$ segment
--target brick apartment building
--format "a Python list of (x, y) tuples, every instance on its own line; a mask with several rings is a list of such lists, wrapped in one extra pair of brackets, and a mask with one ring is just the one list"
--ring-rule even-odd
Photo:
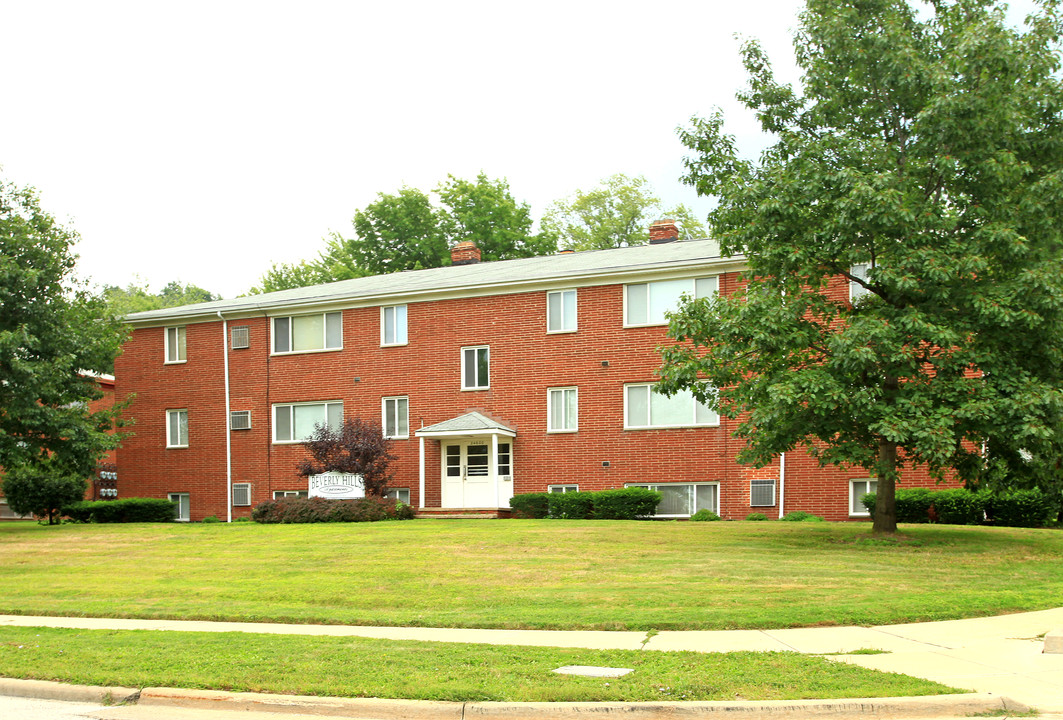
[[(802, 452), (787, 453), (768, 468), (755, 469), (737, 464), (734, 426), (688, 396), (666, 398), (653, 392), (660, 343), (666, 342), (664, 314), (682, 296), (734, 291), (743, 260), (721, 257), (713, 240), (678, 240), (675, 225), (661, 222), (652, 229), (652, 245), (484, 263), (472, 242), (455, 247), (452, 266), (380, 276), (130, 315), (133, 332), (116, 364), (117, 398), (135, 397), (125, 414), (136, 422), (118, 453), (121, 496), (169, 497), (179, 503), (181, 519), (242, 517), (266, 499), (308, 493), (308, 480), (296, 474), (296, 464), (306, 454), (299, 442), (318, 423), (358, 416), (380, 422), (393, 443), (393, 495), (420, 508), (506, 508), (513, 493), (649, 486), (665, 493), (657, 515), (683, 518), (704, 507), (736, 520), (758, 510), (773, 518), (800, 508), (836, 521), (866, 515), (857, 500), (872, 484), (865, 470), (820, 469)], [(926, 475), (908, 475), (904, 484), (931, 484)], [(830, 292), (849, 292), (841, 280)]]

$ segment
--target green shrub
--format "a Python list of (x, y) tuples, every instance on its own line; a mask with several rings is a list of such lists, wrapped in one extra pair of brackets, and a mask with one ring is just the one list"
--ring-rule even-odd
[(750, 521), (765, 521), (769, 519), (766, 514), (759, 512), (752, 512), (746, 516), (745, 520)]
[(590, 493), (592, 504), (592, 518), (597, 519), (631, 520), (653, 515), (662, 498), (661, 493), (645, 488), (634, 487), (599, 491)]
[(203, 518), (201, 522), (209, 524), (214, 523), (219, 523), (222, 521), (215, 515), (210, 515), (212, 516), (207, 516)]
[(170, 500), (155, 498), (125, 498), (108, 501), (82, 501), (68, 505), (63, 508), (63, 514), (74, 520), (82, 522), (112, 523), (149, 522), (171, 522), (175, 519), (176, 504)]
[[(897, 522), (910, 523), (927, 523), (931, 521), (930, 508), (937, 493), (927, 488), (907, 488), (896, 490), (895, 498)], [(873, 510), (870, 515), (874, 515)]]
[(542, 492), (515, 494), (510, 500), (510, 506), (513, 511), (513, 516), (519, 518), (543, 519), (549, 515), (549, 499), (550, 493)]
[(800, 522), (822, 522), (823, 518), (801, 510), (788, 513), (782, 518), (783, 521)]
[(933, 510), (931, 514), (932, 520), (943, 524), (966, 525), (976, 525), (982, 523), (985, 516), (984, 509), (986, 498), (985, 493), (978, 493), (962, 488), (952, 488), (943, 490), (928, 492)]
[(252, 509), (252, 520), (265, 524), (282, 523), (355, 522), (369, 522), (387, 520), (411, 519), (415, 513), (412, 508), (393, 499), (372, 496), (349, 500), (337, 500), (322, 498), (284, 498), (265, 502)]
[(1035, 488), (985, 495), (985, 508), (988, 521), (995, 525), (1014, 527), (1043, 527), (1058, 517), (1060, 498), (1045, 494), (1040, 489)]
[(568, 492), (564, 493), (548, 493), (549, 517), (561, 519), (590, 519), (594, 506), (593, 493), (587, 492)]
[(690, 518), (691, 521), (718, 521), (722, 519), (718, 514), (707, 509), (702, 509), (695, 512)]

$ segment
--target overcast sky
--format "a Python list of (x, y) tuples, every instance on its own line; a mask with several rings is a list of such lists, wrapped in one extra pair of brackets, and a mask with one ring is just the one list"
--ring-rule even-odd
[(684, 202), (703, 215), (710, 206), (678, 181), (684, 151), (674, 131), (692, 117), (723, 107), (731, 130), (749, 147), (759, 147), (752, 119), (737, 108), (733, 95), (744, 83), (735, 34), (761, 39), (782, 79), (795, 80), (791, 40), (801, 3), (796, 0), (547, 2), (344, 2), (194, 1), (175, 3), (0, 0), (0, 60), (4, 81), (0, 114), (0, 178), (38, 188), (44, 208), (81, 234), (79, 273), (98, 284), (127, 285), (138, 277), (155, 292), (172, 279), (192, 283), (229, 298), (246, 292), (273, 263), (314, 258), (331, 230), (350, 236), (350, 217), (382, 193), (407, 185), (429, 191), (450, 175), (506, 177), (517, 200), (529, 203), (536, 218), (553, 202), (616, 172), (646, 176), (666, 203)]

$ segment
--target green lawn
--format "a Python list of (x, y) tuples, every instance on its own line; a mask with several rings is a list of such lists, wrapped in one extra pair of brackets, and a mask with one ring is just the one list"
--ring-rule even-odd
[[(0, 675), (97, 685), (162, 686), (307, 695), (470, 701), (612, 701), (776, 699), (877, 697), (940, 694), (958, 691), (927, 681), (790, 653), (757, 653), (705, 654), (686, 652), (603, 651), (252, 634), (73, 630), (0, 627)], [(621, 678), (595, 678), (554, 674), (552, 670), (569, 664), (632, 668), (634, 672)]]
[(0, 613), (460, 627), (584, 629), (718, 629), (890, 623), (977, 616), (1057, 606), (1063, 593), (1063, 531), (939, 526), (906, 526), (904, 542), (874, 540), (867, 524), (747, 522), (472, 521), (418, 520), (410, 522), (339, 525), (176, 524), (160, 525), (72, 525), (45, 527), (30, 523), (0, 523)]

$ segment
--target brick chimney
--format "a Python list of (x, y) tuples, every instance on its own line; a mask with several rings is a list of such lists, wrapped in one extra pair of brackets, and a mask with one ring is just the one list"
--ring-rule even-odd
[(481, 259), (481, 252), (474, 242), (470, 241), (461, 241), (451, 249), (451, 255), (452, 265), (463, 265), (479, 263)]
[(674, 219), (661, 219), (651, 224), (649, 228), (649, 243), (652, 245), (670, 243), (678, 240), (679, 236), (678, 228)]

